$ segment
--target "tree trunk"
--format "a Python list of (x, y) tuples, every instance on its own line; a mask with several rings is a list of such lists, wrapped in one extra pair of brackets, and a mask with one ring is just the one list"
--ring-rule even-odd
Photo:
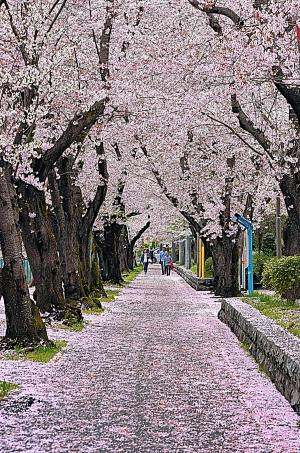
[(81, 285), (85, 295), (87, 296), (91, 291), (92, 269), (92, 236), (89, 232), (85, 230), (81, 232), (78, 243), (79, 247), (80, 272)]
[(21, 196), (19, 203), (21, 207), (20, 218), (24, 243), (31, 267), (34, 279), (35, 289), (35, 297), (39, 308), (42, 313), (49, 313), (52, 318), (56, 320), (65, 320), (72, 324), (82, 320), (82, 316), (79, 305), (71, 301), (65, 300), (63, 289), (63, 277), (58, 252), (56, 240), (52, 230), (46, 203), (44, 191), (39, 191), (35, 187), (18, 182), (18, 191)]
[(133, 270), (135, 266), (136, 262), (135, 264), (134, 248), (134, 244), (132, 244), (130, 243), (128, 250), (128, 259), (127, 257), (128, 262), (128, 266), (129, 270)]
[(53, 227), (57, 241), (62, 268), (65, 296), (67, 300), (79, 300), (84, 294), (83, 284), (81, 284), (79, 266), (80, 268), (80, 261), (78, 239), (78, 209), (81, 202), (79, 199), (78, 192), (71, 179), (72, 175), (72, 169), (73, 161), (67, 158), (59, 160), (59, 164), (60, 179), (57, 180), (54, 170), (49, 175), (49, 182), (51, 190), (51, 195), (54, 211)]
[(102, 240), (98, 240), (102, 236), (98, 234), (97, 245), (101, 248), (102, 266), (102, 276), (104, 281), (111, 281), (119, 285), (123, 280), (121, 272), (119, 254), (119, 239), (121, 230), (121, 226), (116, 222), (111, 223), (107, 223), (104, 227), (103, 235)]
[(20, 219), (24, 244), (30, 264), (34, 279), (35, 289), (35, 296), (38, 308), (44, 313), (49, 313), (55, 318), (61, 319), (65, 306), (60, 268), (55, 239), (52, 232), (47, 215), (47, 210), (44, 192), (19, 180), (18, 186), (20, 213)]
[(238, 271), (239, 256), (237, 243), (232, 242), (232, 238), (228, 237), (224, 234), (222, 238), (214, 239), (211, 247), (214, 270), (215, 293), (217, 296), (228, 297), (234, 297), (239, 294)]
[[(59, 159), (58, 168), (60, 178), (57, 179), (54, 170), (49, 176), (49, 181), (51, 189), (51, 195), (55, 213), (54, 220), (54, 229), (58, 244), (62, 265), (66, 299), (69, 300), (81, 300), (82, 297), (87, 297), (94, 291), (105, 293), (100, 277), (100, 271), (97, 267), (97, 262), (92, 262), (92, 228), (101, 206), (105, 198), (107, 188), (106, 183), (98, 187), (94, 199), (86, 209), (80, 187), (76, 186), (75, 181), (76, 173), (73, 168), (74, 164), (74, 158), (70, 156)], [(99, 150), (99, 173), (107, 181), (108, 177), (107, 173), (106, 162)], [(95, 289), (96, 281), (98, 282), (98, 287)]]
[[(135, 247), (136, 242), (141, 238), (145, 231), (149, 228), (151, 224), (150, 220), (147, 221), (147, 222), (138, 232), (132, 239), (129, 245), (128, 252), (128, 256), (127, 261), (128, 259), (128, 265), (129, 269), (133, 270), (135, 265), (134, 247)], [(150, 218), (150, 216), (147, 217)]]
[(130, 245), (129, 241), (127, 225), (123, 224), (124, 225), (120, 225), (119, 248), (118, 253), (120, 261), (120, 269), (122, 273), (129, 272), (130, 269), (129, 264), (129, 259), (128, 261), (129, 255)]
[(22, 246), (19, 228), (19, 226), (16, 222), (16, 196), (12, 197), (14, 190), (9, 171), (2, 168), (0, 171), (0, 243), (4, 260), (4, 267), (1, 272), (1, 284), (4, 300), (7, 326), (5, 340), (6, 341), (21, 345), (36, 344), (42, 342), (48, 342), (47, 332), (37, 308), (30, 298), (29, 290), (27, 285), (23, 268)]
[(287, 210), (288, 219), (285, 225), (284, 229), (283, 236), (285, 247), (285, 255), (300, 255), (300, 191), (299, 189), (300, 185), (300, 181), (299, 174), (295, 175), (285, 175), (282, 179), (280, 183), (280, 187), (283, 195)]

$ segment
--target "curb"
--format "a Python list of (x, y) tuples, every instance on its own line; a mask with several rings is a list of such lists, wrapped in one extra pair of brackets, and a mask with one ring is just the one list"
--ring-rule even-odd
[(289, 402), (294, 410), (300, 415), (300, 339), (290, 334), (278, 325), (272, 320), (262, 315), (259, 311), (238, 299), (228, 299), (222, 301), (221, 308), (218, 317), (221, 321), (228, 325), (241, 342), (246, 343), (249, 347), (249, 351), (266, 372), (276, 387), (280, 392)]
[(213, 279), (211, 278), (202, 279), (198, 277), (192, 272), (178, 265), (174, 265), (174, 271), (184, 279), (191, 287), (197, 291), (208, 291), (212, 289), (213, 289)]

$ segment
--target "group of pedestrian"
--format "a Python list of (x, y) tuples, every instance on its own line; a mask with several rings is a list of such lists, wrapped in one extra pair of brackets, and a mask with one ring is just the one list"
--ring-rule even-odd
[[(170, 275), (171, 271), (174, 267), (174, 265), (172, 257), (168, 252), (164, 246), (163, 248), (160, 252), (159, 257), (159, 262), (161, 266), (162, 274), (163, 275), (171, 276)], [(154, 260), (153, 251), (149, 251), (149, 249), (145, 248), (142, 253), (140, 261), (143, 266), (144, 273), (147, 274), (149, 263), (152, 263)]]
[(165, 275), (170, 276), (171, 270), (172, 269), (174, 268), (174, 265), (172, 257), (166, 249), (164, 246), (163, 248), (160, 252), (159, 258), (160, 266), (161, 264), (162, 275)]

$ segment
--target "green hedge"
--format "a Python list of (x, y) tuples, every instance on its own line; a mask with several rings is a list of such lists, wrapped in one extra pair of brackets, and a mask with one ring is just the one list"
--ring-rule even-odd
[(263, 273), (266, 263), (272, 259), (269, 255), (261, 253), (255, 253), (253, 256), (253, 270), (256, 282), (261, 282)]
[(208, 278), (213, 278), (214, 274), (213, 266), (213, 262), (212, 257), (210, 257), (206, 259), (205, 264), (205, 277)]
[(300, 256), (288, 256), (290, 257), (274, 258), (270, 259), (265, 265), (263, 273), (263, 282), (266, 287), (274, 290), (285, 299), (293, 301), (300, 299)]

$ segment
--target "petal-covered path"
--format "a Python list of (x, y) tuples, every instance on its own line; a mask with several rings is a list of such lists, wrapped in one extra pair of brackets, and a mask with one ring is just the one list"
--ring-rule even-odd
[(22, 390), (0, 404), (0, 452), (110, 453), (189, 453), (255, 453), (300, 452), (300, 430), (297, 426), (298, 417), (268, 379), (261, 375), (252, 359), (246, 354), (228, 328), (216, 319), (219, 303), (206, 293), (197, 293), (175, 274), (170, 277), (160, 276), (158, 267), (153, 266), (148, 276), (139, 276), (122, 294), (116, 302), (107, 304), (105, 314), (101, 316), (90, 316), (87, 328), (82, 332), (51, 331), (52, 338), (68, 338), (68, 346), (62, 357), (46, 364), (0, 361), (0, 378), (22, 384)]

